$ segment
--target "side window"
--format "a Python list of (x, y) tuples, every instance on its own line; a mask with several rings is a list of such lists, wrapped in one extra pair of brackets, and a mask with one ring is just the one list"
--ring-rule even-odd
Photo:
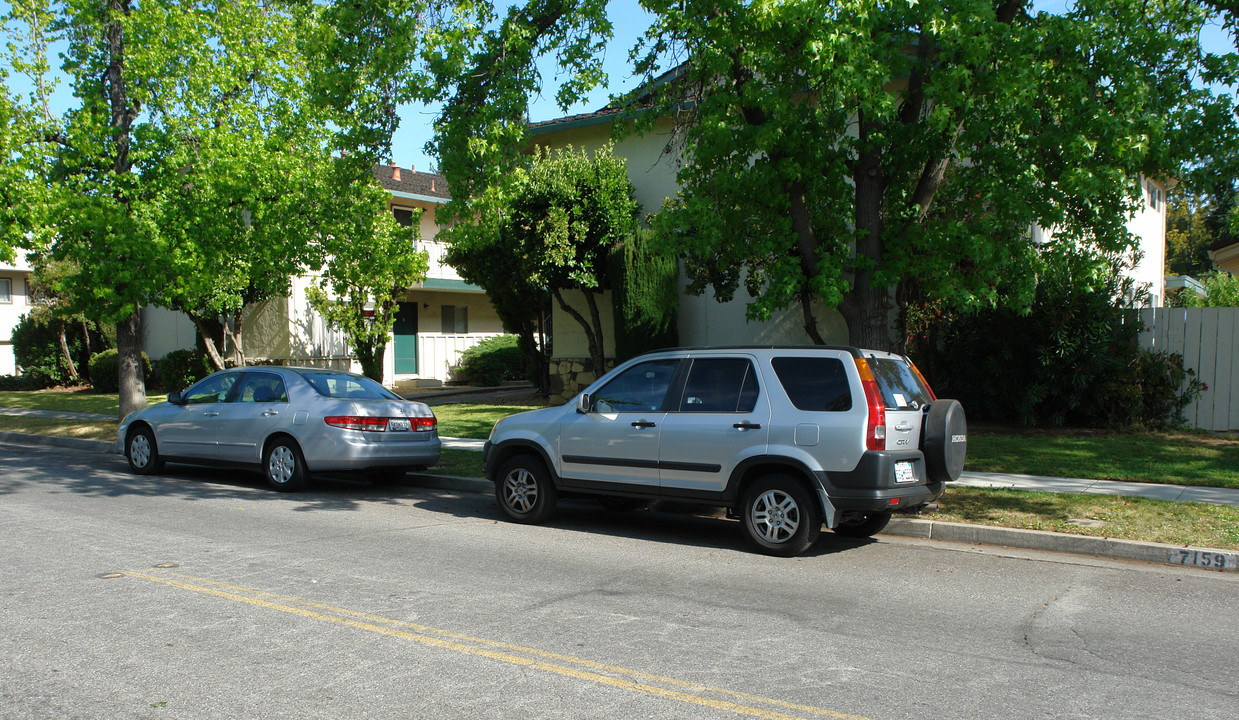
[(191, 404), (203, 404), (224, 402), (238, 377), (239, 373), (229, 373), (208, 378), (191, 387), (183, 396), (186, 403)]
[(668, 359), (641, 363), (629, 368), (606, 384), (594, 395), (593, 408), (597, 412), (646, 412), (660, 410), (663, 406), (672, 380), (680, 361), (676, 359)]
[(236, 399), (237, 402), (260, 403), (287, 402), (287, 397), (282, 379), (277, 375), (265, 373), (248, 373)]
[(808, 411), (842, 412), (852, 409), (852, 399), (848, 379), (842, 361), (837, 358), (807, 357), (779, 357), (772, 360), (771, 364), (790, 401), (798, 409)]
[(704, 358), (693, 361), (678, 409), (683, 412), (751, 412), (755, 406), (759, 391), (754, 370), (750, 361), (743, 358)]

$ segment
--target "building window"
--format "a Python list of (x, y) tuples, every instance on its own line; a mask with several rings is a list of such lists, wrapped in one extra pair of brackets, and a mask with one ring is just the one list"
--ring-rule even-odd
[(468, 315), (466, 306), (443, 305), (442, 308), (442, 334), (468, 334)]
[(398, 224), (404, 227), (408, 227), (414, 224), (414, 210), (406, 208), (396, 207), (392, 208), (393, 215)]
[(12, 280), (9, 278), (0, 278), (0, 303), (12, 303)]
[(1149, 182), (1147, 186), (1147, 193), (1149, 204), (1153, 210), (1158, 210), (1161, 203), (1161, 190), (1154, 183)]

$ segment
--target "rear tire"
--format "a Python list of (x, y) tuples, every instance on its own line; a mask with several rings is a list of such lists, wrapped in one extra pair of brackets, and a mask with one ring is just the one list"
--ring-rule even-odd
[(518, 523), (531, 524), (541, 523), (550, 517), (554, 511), (558, 500), (558, 490), (550, 479), (549, 474), (541, 460), (531, 455), (524, 454), (516, 456), (503, 463), (496, 482), (496, 497), (500, 508), (508, 519)]
[(131, 471), (138, 474), (147, 475), (158, 473), (164, 467), (164, 462), (159, 454), (156, 440), (151, 429), (145, 426), (140, 426), (130, 431), (126, 443), (126, 457)]
[(741, 509), (742, 523), (746, 539), (759, 552), (769, 555), (787, 557), (798, 555), (808, 549), (819, 537), (823, 520), (821, 510), (802, 483), (789, 475), (775, 474), (758, 480), (745, 491)]
[(890, 512), (877, 512), (868, 514), (857, 520), (845, 520), (840, 522), (838, 526), (833, 529), (835, 533), (844, 537), (861, 538), (866, 538), (881, 532), (887, 525), (892, 517)]
[(281, 492), (295, 492), (304, 489), (309, 481), (309, 474), (301, 451), (297, 443), (290, 438), (284, 437), (272, 441), (264, 455), (263, 469), (265, 477), (272, 488)]

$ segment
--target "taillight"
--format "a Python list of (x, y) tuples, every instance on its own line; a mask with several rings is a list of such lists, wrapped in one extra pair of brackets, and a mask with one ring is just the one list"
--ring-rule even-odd
[(354, 416), (328, 416), (323, 419), (330, 426), (344, 429), (377, 432), (382, 432), (387, 429), (388, 417)]
[(860, 376), (868, 410), (866, 434), (866, 446), (868, 450), (880, 451), (885, 449), (886, 429), (885, 406), (875, 377), (863, 358), (855, 358), (855, 363)]
[(435, 417), (392, 418), (384, 417), (362, 416), (329, 416), (324, 418), (325, 422), (330, 426), (345, 429), (373, 432), (396, 431), (432, 432), (437, 429), (437, 422)]

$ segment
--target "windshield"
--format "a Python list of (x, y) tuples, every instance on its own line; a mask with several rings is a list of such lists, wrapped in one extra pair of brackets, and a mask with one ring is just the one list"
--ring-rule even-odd
[(374, 400), (401, 400), (401, 398), (370, 379), (346, 373), (325, 370), (299, 373), (321, 395), (332, 398)]

